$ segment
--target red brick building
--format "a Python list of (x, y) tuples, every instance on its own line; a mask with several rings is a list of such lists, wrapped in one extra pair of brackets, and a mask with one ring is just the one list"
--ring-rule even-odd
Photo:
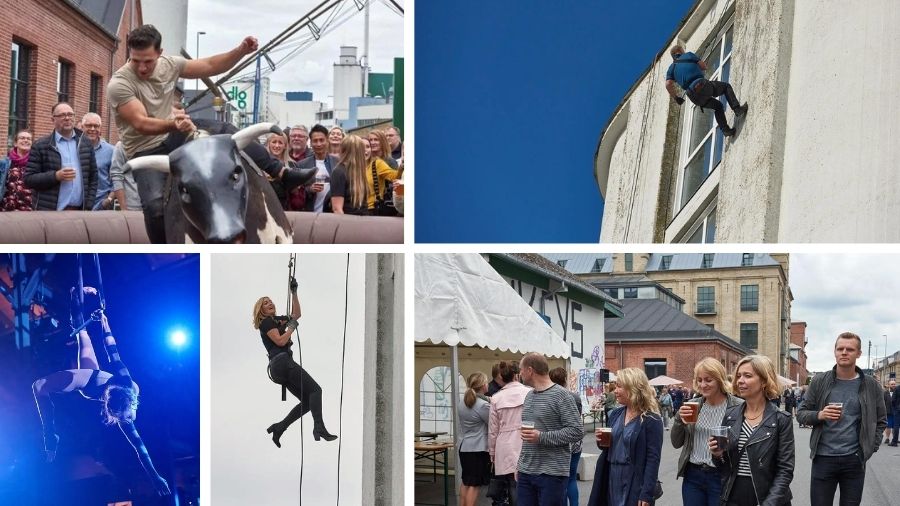
[(663, 374), (682, 381), (689, 386), (692, 380), (694, 365), (703, 358), (712, 357), (720, 361), (731, 375), (738, 360), (753, 352), (727, 336), (700, 322), (660, 299), (622, 299), (624, 317), (606, 319), (605, 362), (607, 368), (614, 372), (622, 368), (635, 367), (644, 370), (650, 379)]
[(789, 378), (798, 382), (798, 385), (805, 385), (807, 382), (808, 372), (806, 368), (807, 356), (805, 349), (807, 342), (806, 332), (807, 322), (799, 322), (791, 322), (790, 331)]
[(106, 86), (113, 72), (126, 62), (125, 38), (131, 29), (142, 24), (141, 0), (0, 0), (0, 44), (12, 50), (12, 57), (0, 58), (0, 75), (5, 81), (0, 88), (0, 125), (5, 136), (5, 147), (10, 146), (12, 137), (19, 128), (28, 128), (36, 139), (52, 132), (51, 110), (53, 105), (62, 99), (72, 104), (78, 119), (88, 111), (97, 112), (103, 119), (103, 135), (111, 142), (117, 142), (117, 134), (107, 102)]

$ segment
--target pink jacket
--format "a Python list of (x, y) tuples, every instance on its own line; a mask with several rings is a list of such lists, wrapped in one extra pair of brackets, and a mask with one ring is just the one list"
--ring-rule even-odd
[(491, 397), (488, 443), (489, 451), (493, 458), (495, 469), (495, 474), (500, 475), (514, 473), (517, 469), (517, 465), (522, 445), (520, 433), (521, 419), (524, 399), (532, 389), (516, 381), (505, 384), (502, 389)]

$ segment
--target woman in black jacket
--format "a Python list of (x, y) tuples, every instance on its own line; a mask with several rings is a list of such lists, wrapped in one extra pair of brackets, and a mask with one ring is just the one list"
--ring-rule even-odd
[(293, 359), (291, 338), (301, 315), (301, 309), (297, 293), (298, 283), (292, 276), (290, 282), (292, 308), (290, 315), (277, 315), (274, 304), (269, 297), (261, 297), (255, 304), (253, 310), (253, 327), (259, 330), (261, 339), (269, 358), (269, 375), (273, 382), (284, 386), (300, 401), (281, 421), (274, 423), (267, 428), (267, 433), (272, 434), (272, 440), (277, 447), (281, 448), (280, 439), (283, 433), (306, 413), (310, 411), (315, 422), (312, 434), (315, 440), (331, 441), (338, 438), (326, 430), (322, 415), (322, 389), (314, 379), (298, 364)]
[(790, 415), (777, 409), (771, 401), (781, 394), (772, 360), (760, 355), (750, 355), (738, 361), (733, 383), (736, 392), (746, 403), (729, 408), (726, 412), (722, 425), (728, 427), (728, 439), (726, 448), (720, 448), (713, 437), (709, 438), (709, 447), (716, 465), (723, 477), (720, 505), (725, 506), (741, 506), (760, 505), (765, 506), (790, 505), (792, 495), (789, 487), (793, 477), (795, 453), (792, 420)]

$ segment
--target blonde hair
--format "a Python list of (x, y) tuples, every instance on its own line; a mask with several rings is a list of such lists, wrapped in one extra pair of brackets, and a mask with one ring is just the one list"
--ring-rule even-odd
[(346, 171), (350, 187), (351, 196), (350, 200), (351, 206), (359, 208), (367, 205), (366, 196), (368, 183), (365, 175), (366, 165), (364, 140), (358, 136), (354, 135), (347, 135), (341, 143), (340, 163)]
[(385, 159), (391, 155), (391, 149), (388, 141), (386, 136), (384, 132), (380, 130), (374, 130), (368, 133), (369, 137), (370, 136), (374, 135), (379, 146), (380, 151), (379, 158)]
[(660, 413), (654, 390), (650, 385), (647, 377), (643, 370), (636, 368), (625, 368), (616, 372), (616, 384), (625, 391), (630, 403), (631, 407), (643, 414), (649, 411), (658, 414)]
[(727, 395), (732, 393), (732, 386), (726, 378), (727, 374), (723, 365), (716, 359), (708, 357), (697, 363), (694, 369), (693, 390), (700, 391), (699, 384), (697, 379), (700, 374), (704, 372), (710, 375), (715, 380), (718, 385), (719, 389), (722, 393)]
[(481, 372), (475, 372), (468, 377), (467, 384), (468, 388), (464, 397), (464, 402), (467, 407), (472, 408), (476, 402), (477, 392), (486, 386), (488, 382), (487, 376)]
[(262, 306), (265, 300), (271, 300), (265, 296), (258, 299), (254, 305), (253, 310), (253, 316), (252, 318), (254, 329), (259, 329), (261, 321), (265, 318), (262, 314)]
[(732, 387), (737, 390), (738, 377), (737, 372), (742, 365), (749, 363), (755, 374), (760, 377), (763, 384), (763, 393), (766, 399), (772, 400), (780, 397), (781, 391), (773, 363), (768, 357), (761, 355), (750, 355), (742, 358), (736, 365)]
[[(283, 163), (284, 167), (289, 167), (290, 160), (289, 157), (290, 145), (288, 137), (282, 133), (281, 134), (275, 133), (271, 133), (266, 139), (265, 145), (266, 149), (270, 156), (273, 156)], [(280, 157), (275, 157), (272, 152), (270, 146), (271, 141), (276, 138), (280, 138), (284, 143), (284, 148)]]

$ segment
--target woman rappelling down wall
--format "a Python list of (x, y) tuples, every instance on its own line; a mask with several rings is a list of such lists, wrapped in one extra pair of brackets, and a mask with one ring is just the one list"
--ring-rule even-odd
[(326, 430), (322, 416), (322, 390), (316, 382), (293, 358), (291, 337), (298, 324), (301, 313), (300, 305), (297, 293), (298, 283), (292, 275), (290, 279), (291, 305), (290, 316), (277, 316), (274, 304), (269, 297), (261, 297), (255, 304), (253, 310), (253, 326), (260, 331), (260, 336), (269, 358), (269, 375), (273, 382), (284, 386), (300, 401), (282, 420), (271, 425), (267, 430), (276, 446), (281, 447), (280, 440), (283, 433), (306, 413), (311, 412), (314, 420), (313, 437), (317, 442), (320, 438), (331, 441), (337, 438)]
[[(100, 401), (102, 405), (101, 412), (104, 422), (109, 425), (116, 424), (135, 450), (144, 469), (159, 495), (169, 495), (170, 491), (167, 483), (154, 468), (149, 454), (135, 426), (137, 412), (139, 388), (132, 378), (128, 369), (122, 361), (108, 321), (103, 309), (104, 305), (100, 296), (101, 308), (93, 312), (88, 320), (84, 321), (82, 311), (85, 294), (97, 297), (98, 291), (91, 287), (82, 287), (79, 277), (79, 286), (71, 289), (71, 319), (78, 342), (78, 368), (56, 372), (35, 381), (32, 388), (43, 427), (44, 445), (48, 461), (55, 459), (60, 439), (56, 432), (53, 405), (51, 394), (67, 393), (77, 391), (89, 400)], [(89, 335), (86, 329), (90, 321), (100, 321), (104, 336), (103, 343), (109, 365), (109, 371), (101, 370)]]

